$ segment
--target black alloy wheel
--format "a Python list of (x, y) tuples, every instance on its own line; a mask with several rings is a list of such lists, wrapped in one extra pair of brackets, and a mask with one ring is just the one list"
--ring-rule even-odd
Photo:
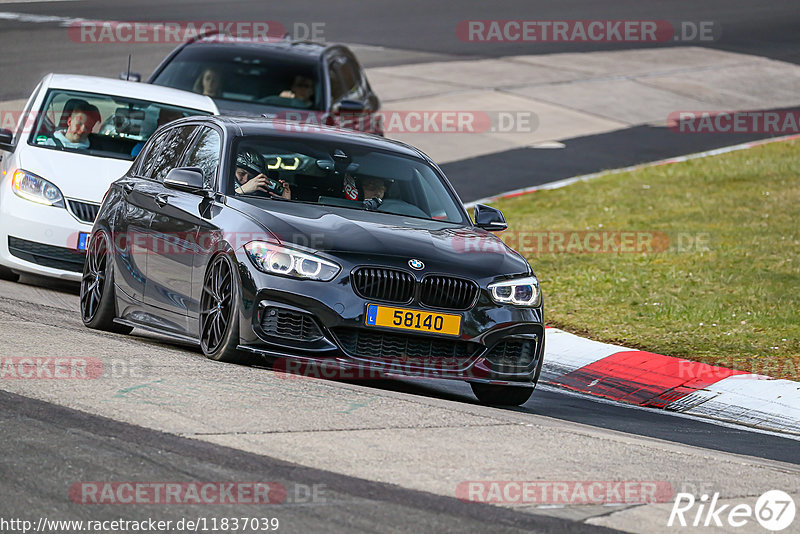
[(91, 236), (86, 258), (81, 282), (80, 299), (81, 314), (84, 325), (90, 328), (119, 333), (128, 335), (132, 330), (131, 326), (121, 325), (114, 322), (116, 312), (115, 307), (115, 294), (113, 284), (113, 271), (110, 259), (112, 254), (108, 234), (104, 231), (99, 231)]
[(243, 356), (236, 350), (239, 340), (239, 324), (238, 315), (239, 289), (236, 274), (231, 260), (224, 254), (220, 254), (213, 259), (205, 275), (200, 303), (200, 342), (203, 353), (212, 360), (236, 363), (244, 363)]

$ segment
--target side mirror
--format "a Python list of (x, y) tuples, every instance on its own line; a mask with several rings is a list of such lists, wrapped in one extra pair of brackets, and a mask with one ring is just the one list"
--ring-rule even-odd
[(365, 104), (362, 102), (354, 100), (345, 99), (345, 100), (340, 101), (337, 107), (337, 113), (354, 113), (363, 112), (365, 109)]
[(7, 129), (0, 129), (0, 150), (13, 151), (15, 147), (12, 143), (13, 139), (13, 132)]
[(477, 203), (474, 210), (475, 225), (480, 228), (490, 231), (500, 231), (508, 229), (507, 223), (501, 211), (495, 208)]
[(142, 77), (140, 73), (130, 72), (121, 72), (119, 75), (119, 79), (123, 80), (135, 82), (141, 82)]
[(205, 187), (205, 181), (201, 169), (194, 167), (180, 167), (171, 169), (164, 179), (164, 185), (168, 188), (200, 195), (207, 197), (211, 196), (214, 192), (210, 189)]

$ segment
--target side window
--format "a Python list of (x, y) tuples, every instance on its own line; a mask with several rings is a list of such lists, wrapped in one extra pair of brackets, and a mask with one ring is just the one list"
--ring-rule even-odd
[(360, 73), (357, 65), (354, 59), (343, 56), (339, 61), (340, 72), (344, 87), (344, 92), (348, 98), (359, 100), (363, 97), (363, 90)]
[(151, 140), (149, 144), (143, 149), (144, 153), (140, 158), (139, 166), (135, 174), (147, 178), (151, 178), (157, 159), (165, 138), (169, 131), (163, 131), (158, 136)]
[(198, 139), (190, 150), (185, 162), (182, 166), (191, 167), (199, 167), (203, 172), (205, 188), (214, 188), (215, 184), (215, 177), (219, 166), (221, 141), (219, 133), (215, 130), (206, 126)]
[(335, 59), (330, 61), (328, 66), (330, 86), (331, 88), (331, 98), (332, 102), (337, 102), (343, 98), (346, 92), (339, 70), (339, 66), (338, 61)]
[(334, 59), (331, 64), (331, 70), (337, 73), (341, 90), (341, 94), (339, 98), (335, 98), (334, 101), (346, 98), (353, 100), (363, 100), (365, 91), (363, 83), (361, 79), (361, 72), (357, 61), (353, 58), (347, 55), (343, 55)]
[(162, 182), (170, 170), (178, 166), (181, 158), (187, 147), (197, 126), (193, 125), (179, 127), (173, 128), (167, 131), (161, 144), (162, 147), (159, 153), (154, 157), (152, 172), (145, 177)]

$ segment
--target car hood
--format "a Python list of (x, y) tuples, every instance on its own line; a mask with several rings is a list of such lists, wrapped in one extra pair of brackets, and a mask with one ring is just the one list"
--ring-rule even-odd
[[(451, 272), (457, 271), (479, 277), (491, 273), (495, 275), (528, 273), (529, 269), (527, 261), (507, 246), (496, 236), (484, 230), (469, 226), (457, 226), (449, 223), (342, 208), (324, 208), (294, 203), (280, 203), (281, 210), (254, 210), (254, 214), (281, 242), (309, 250), (346, 258), (355, 263), (365, 262), (394, 263), (399, 259), (404, 264), (412, 258), (423, 261), (428, 266), (427, 273), (433, 269)], [(387, 261), (390, 256), (395, 261)]]
[(18, 161), (19, 167), (49, 181), (58, 187), (65, 197), (100, 203), (111, 183), (125, 174), (131, 166), (132, 161), (100, 157), (63, 151), (54, 149), (26, 146), (26, 150), (18, 155)]

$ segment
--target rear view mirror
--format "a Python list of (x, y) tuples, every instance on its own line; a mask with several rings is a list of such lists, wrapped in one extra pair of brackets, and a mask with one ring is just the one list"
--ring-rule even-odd
[(205, 182), (202, 170), (196, 167), (180, 167), (171, 169), (164, 179), (164, 185), (168, 188), (196, 194), (200, 194), (205, 197), (209, 197), (213, 193), (211, 189), (205, 187)]
[(362, 112), (365, 110), (365, 106), (363, 102), (352, 100), (346, 99), (339, 102), (337, 109), (339, 113), (353, 113)]
[(481, 204), (477, 204), (474, 209), (475, 225), (489, 231), (501, 231), (507, 229), (507, 223), (501, 211), (495, 208)]

